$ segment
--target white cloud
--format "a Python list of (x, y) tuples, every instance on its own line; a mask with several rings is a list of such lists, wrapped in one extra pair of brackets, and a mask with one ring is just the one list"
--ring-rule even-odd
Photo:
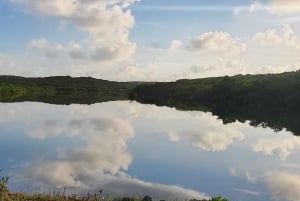
[(180, 136), (178, 134), (174, 133), (169, 133), (168, 136), (171, 142), (176, 142), (180, 140)]
[(29, 42), (29, 46), (35, 49), (42, 50), (46, 57), (55, 58), (61, 56), (69, 56), (74, 59), (88, 59), (96, 61), (116, 61), (125, 60), (130, 57), (134, 53), (136, 45), (129, 45), (128, 46), (124, 45), (117, 47), (96, 47), (89, 50), (84, 51), (80, 44), (79, 44), (71, 40), (68, 44), (64, 45), (57, 43), (51, 43), (46, 39), (42, 38), (40, 39), (35, 39)]
[(193, 51), (206, 51), (219, 52), (229, 54), (237, 54), (242, 52), (246, 50), (246, 45), (243, 43), (239, 42), (231, 37), (229, 33), (225, 32), (221, 32), (215, 31), (217, 32), (207, 32), (197, 36), (192, 39), (190, 44), (189, 49)]
[(17, 69), (16, 62), (8, 56), (0, 53), (0, 74), (4, 75), (8, 75), (12, 74), (17, 71)]
[(79, 44), (75, 42), (72, 41), (68, 43), (67, 47), (65, 47), (67, 51), (70, 56), (71, 57), (75, 59), (81, 59), (85, 58), (84, 52), (83, 51), (80, 45), (81, 44)]
[[(147, 194), (156, 199), (172, 199), (176, 198), (182, 200), (192, 198), (206, 198), (206, 195), (197, 191), (176, 186), (147, 182), (128, 176), (125, 172), (131, 163), (132, 159), (131, 155), (127, 149), (127, 141), (135, 135), (132, 127), (125, 120), (117, 119), (91, 118), (90, 120), (73, 119), (66, 123), (50, 120), (45, 121), (45, 124), (37, 126), (40, 131), (44, 130), (44, 133), (36, 133), (30, 136), (38, 139), (42, 139), (56, 135), (65, 135), (68, 137), (84, 134), (83, 140), (86, 139), (86, 144), (68, 151), (61, 149), (56, 160), (31, 161), (25, 171), (19, 175), (22, 178), (27, 177), (36, 182), (42, 187), (49, 188), (57, 187), (58, 188), (66, 186), (72, 191), (79, 193), (85, 193), (99, 190), (99, 185), (105, 192), (105, 194), (132, 196), (143, 195)], [(53, 127), (61, 127), (59, 131), (53, 130)]]
[(262, 45), (267, 46), (285, 46), (294, 48), (298, 50), (300, 49), (300, 39), (296, 34), (294, 30), (288, 25), (287, 25), (282, 28), (281, 32), (278, 31), (274, 29), (270, 29), (264, 32), (262, 32), (256, 33), (253, 39), (258, 42)]
[(224, 57), (214, 57), (216, 58), (212, 58), (209, 62), (205, 63), (201, 63), (195, 64), (187, 69), (182, 74), (178, 75), (178, 79), (183, 78), (196, 78), (211, 77), (229, 75), (229, 76), (239, 74), (244, 74), (253, 72), (255, 68), (248, 62), (244, 59), (240, 58)]
[(246, 189), (245, 189), (236, 188), (232, 190), (243, 193), (247, 195), (258, 196), (259, 196), (262, 194), (259, 192)]
[(266, 180), (273, 197), (276, 200), (283, 200), (296, 201), (300, 200), (300, 190), (299, 192), (300, 186), (300, 176), (299, 174), (283, 172), (275, 172), (268, 174)]
[(234, 177), (241, 177), (245, 178), (247, 182), (254, 183), (256, 183), (261, 180), (261, 176), (258, 175), (260, 174), (253, 172), (254, 171), (248, 169), (244, 169), (230, 168), (229, 170), (229, 174)]
[(275, 137), (275, 136), (271, 139), (267, 138), (263, 138), (259, 139), (256, 143), (252, 145), (253, 150), (256, 152), (262, 152), (263, 154), (271, 156), (271, 155), (278, 154), (281, 160), (285, 160), (291, 153), (292, 151), (296, 149), (300, 149), (300, 140), (298, 137), (294, 136), (288, 138), (280, 137)]
[[(168, 200), (175, 199), (179, 200), (194, 199), (204, 199), (204, 198), (208, 199), (208, 196), (204, 193), (199, 192), (194, 190), (181, 187), (173, 185), (167, 185), (149, 182), (145, 182), (138, 179), (133, 178), (129, 177), (121, 177), (119, 178), (110, 178), (110, 181), (102, 186), (106, 189), (110, 189), (111, 193), (115, 195), (118, 194), (123, 194), (131, 196), (135, 196), (140, 195), (140, 196), (149, 195), (155, 200), (159, 200), (163, 199)], [(120, 191), (116, 189), (123, 189)]]
[[(135, 22), (134, 18), (129, 9), (124, 9), (137, 1), (133, 0), (104, 0), (100, 1), (92, 0), (78, 1), (80, 0), (68, 0), (64, 1), (56, 0), (46, 0), (42, 1), (38, 0), (11, 0), (12, 2), (21, 4), (31, 11), (32, 11), (41, 15), (52, 16), (57, 16), (63, 18), (63, 20), (71, 22), (80, 29), (88, 34), (89, 36), (87, 48), (85, 51), (89, 52), (89, 58), (99, 61), (122, 61), (131, 58), (135, 52), (136, 44), (128, 40), (129, 31), (133, 26)], [(39, 45), (48, 45), (43, 41), (31, 41), (35, 47), (42, 47)], [(52, 47), (53, 51), (48, 51), (49, 56), (55, 55), (54, 52), (58, 49), (58, 46)]]
[(119, 68), (117, 74), (119, 79), (129, 81), (127, 80), (136, 81), (151, 81), (156, 80), (159, 74), (157, 70), (156, 69), (144, 68), (143, 68), (137, 63), (131, 62), (133, 63), (129, 63)]
[(201, 124), (198, 129), (188, 129), (181, 131), (179, 131), (183, 128), (176, 130), (178, 131), (173, 131), (168, 134), (170, 141), (175, 142), (181, 140), (187, 139), (192, 145), (204, 151), (219, 152), (227, 150), (229, 146), (233, 144), (238, 141), (244, 140), (244, 134), (239, 131), (238, 127), (234, 127), (233, 124), (228, 124), (224, 126), (221, 120), (219, 120), (214, 117), (204, 114), (201, 117)]
[(299, 12), (300, 10), (300, 0), (272, 0), (271, 7), (273, 12), (278, 13), (284, 13), (286, 14)]
[(250, 6), (246, 7), (238, 7), (233, 10), (234, 14), (239, 15), (242, 11), (246, 11), (246, 12), (251, 14), (257, 12), (263, 11), (269, 13), (273, 15), (284, 16), (286, 16), (299, 13), (300, 9), (300, 1), (298, 0), (271, 0), (267, 3), (263, 3), (260, 1), (254, 1)]
[(182, 41), (178, 40), (172, 40), (170, 45), (169, 48), (171, 50), (180, 49), (183, 45)]
[(29, 46), (36, 49), (43, 50), (43, 51), (47, 57), (54, 58), (58, 57), (63, 53), (64, 49), (63, 45), (57, 43), (55, 44), (50, 44), (47, 39), (43, 38), (39, 39), (35, 39), (29, 42)]
[(66, 0), (62, 1), (58, 0), (46, 0), (42, 1), (38, 0), (10, 0), (12, 1), (10, 2), (23, 4), (27, 6), (27, 9), (37, 12), (42, 15), (49, 15), (54, 16), (52, 15), (68, 16), (72, 15), (75, 11), (78, 6), (78, 1), (70, 0)]
[(39, 127), (35, 132), (31, 131), (30, 136), (39, 139), (43, 139), (50, 136), (57, 135), (65, 135), (70, 137), (74, 135), (78, 135), (84, 133), (87, 141), (85, 147), (81, 148), (77, 147), (72, 154), (64, 154), (69, 156), (57, 161), (41, 161), (28, 168), (29, 169), (27, 174), (38, 181), (57, 187), (61, 187), (66, 185), (70, 187), (85, 187), (91, 185), (84, 180), (84, 175), (104, 174), (104, 172), (108, 172), (114, 175), (123, 170), (127, 170), (132, 159), (130, 154), (127, 151), (127, 140), (134, 136), (134, 131), (128, 123), (119, 119), (101, 119), (84, 120), (74, 120), (65, 125), (57, 126), (58, 122), (49, 120)]
[(192, 143), (195, 146), (203, 150), (207, 151), (218, 152), (227, 150), (228, 147), (236, 141), (240, 141), (244, 139), (244, 137), (242, 133), (237, 132), (233, 130), (229, 130), (223, 129), (223, 131), (209, 131), (205, 132), (201, 131), (194, 131), (186, 132), (185, 134)]
[(41, 49), (45, 49), (49, 47), (50, 44), (49, 44), (48, 40), (44, 38), (39, 38), (41, 39), (35, 39), (31, 41), (30, 40), (29, 46), (33, 48)]

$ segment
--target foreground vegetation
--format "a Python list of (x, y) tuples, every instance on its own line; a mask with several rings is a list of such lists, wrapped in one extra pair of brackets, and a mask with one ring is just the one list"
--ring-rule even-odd
[[(9, 177), (5, 176), (1, 176), (0, 179), (0, 201), (152, 201), (152, 198), (150, 196), (138, 197), (117, 197), (119, 198), (113, 197), (103, 197), (102, 195), (102, 191), (99, 192), (101, 193), (95, 194), (89, 194), (86, 196), (81, 197), (74, 194), (70, 195), (66, 195), (65, 192), (61, 193), (45, 194), (41, 193), (37, 194), (19, 193), (14, 193), (10, 192), (7, 186), (8, 181)], [(229, 201), (228, 199), (220, 197), (212, 197), (212, 198), (208, 200), (208, 201)], [(189, 201), (207, 201), (207, 200), (200, 200), (193, 199)], [(0, 172), (1, 174), (1, 169)]]
[(39, 78), (27, 78), (12, 76), (0, 76), (0, 102), (36, 101), (57, 104), (70, 104), (74, 103), (89, 104), (106, 101), (123, 100), (134, 100), (143, 103), (174, 107), (180, 110), (192, 110), (209, 111), (223, 120), (224, 123), (230, 123), (236, 121), (244, 122), (248, 120), (252, 126), (257, 126), (272, 127), (275, 131), (279, 131), (285, 128), (296, 135), (300, 135), (300, 71), (277, 74), (251, 75), (238, 75), (231, 77), (226, 76), (221, 77), (186, 80), (179, 80), (175, 82), (158, 82), (154, 83), (138, 82), (115, 82), (102, 80), (91, 78), (73, 78), (66, 76)]

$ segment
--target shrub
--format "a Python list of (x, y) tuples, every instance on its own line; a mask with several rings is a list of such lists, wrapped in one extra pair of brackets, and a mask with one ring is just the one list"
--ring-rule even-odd
[[(9, 177), (5, 176), (6, 177), (1, 176), (0, 179), (0, 192), (8, 191), (7, 184), (7, 183), (9, 179)], [(0, 170), (1, 173), (3, 171), (1, 170)]]
[(210, 199), (208, 200), (211, 201), (229, 201), (229, 199), (218, 196), (219, 197), (213, 197)]

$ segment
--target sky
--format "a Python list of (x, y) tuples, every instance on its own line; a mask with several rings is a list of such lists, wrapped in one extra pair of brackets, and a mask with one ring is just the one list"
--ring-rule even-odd
[(104, 79), (123, 81), (167, 81), (183, 79), (242, 74), (275, 73), (298, 70), (300, 65), (300, 0), (213, 0), (78, 0), (0, 0), (0, 75), (16, 75), (29, 77), (62, 75), (81, 76), (89, 76)]

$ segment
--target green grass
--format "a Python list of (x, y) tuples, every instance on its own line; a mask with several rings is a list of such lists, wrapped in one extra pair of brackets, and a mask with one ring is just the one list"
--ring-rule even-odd
[[(152, 198), (150, 196), (146, 195), (143, 197), (116, 197), (106, 196), (104, 197), (98, 193), (93, 194), (89, 194), (85, 196), (79, 196), (75, 194), (70, 195), (66, 195), (65, 192), (65, 188), (63, 193), (54, 193), (50, 194), (42, 193), (31, 194), (25, 193), (18, 193), (10, 192), (7, 186), (8, 181), (10, 177), (4, 176), (0, 176), (0, 201), (117, 201), (152, 201)], [(208, 201), (229, 201), (228, 199), (220, 197), (212, 197), (212, 198), (208, 200)], [(193, 199), (189, 201), (207, 201), (207, 200), (199, 200)], [(0, 169), (0, 173), (2, 172)], [(160, 201), (164, 201), (166, 200), (162, 200)]]

